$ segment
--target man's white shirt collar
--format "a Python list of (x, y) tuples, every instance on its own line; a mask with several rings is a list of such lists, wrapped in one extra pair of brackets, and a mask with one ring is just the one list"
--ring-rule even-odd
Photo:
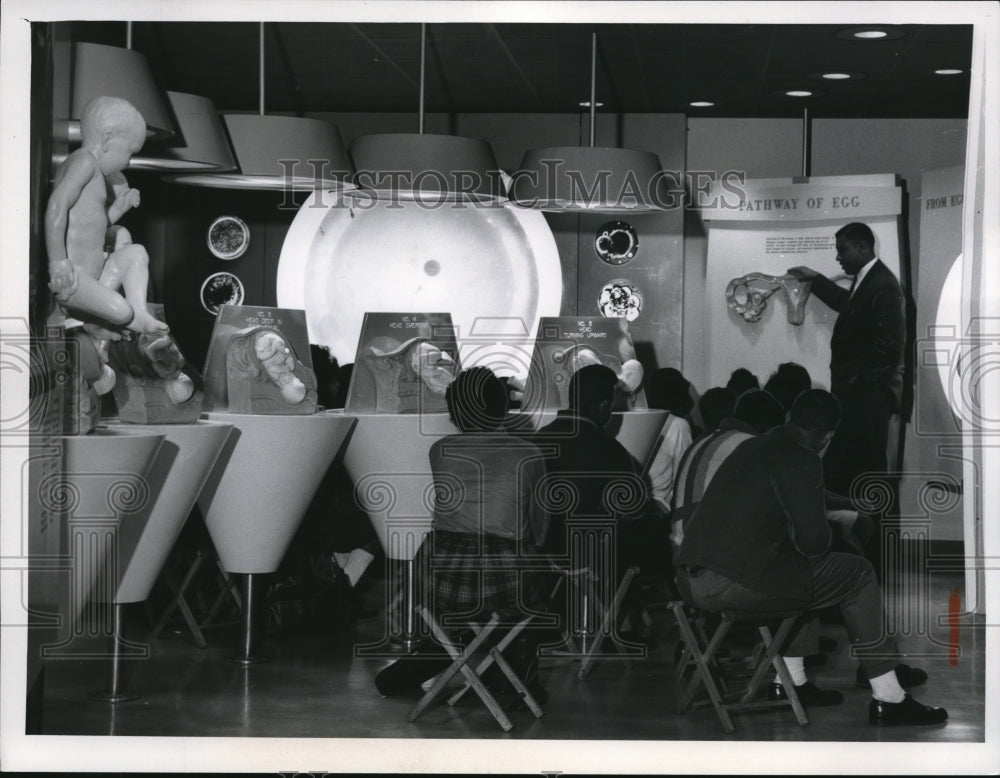
[(860, 269), (855, 278), (851, 293), (851, 297), (857, 291), (864, 278), (874, 265), (879, 259), (877, 256), (868, 262)]

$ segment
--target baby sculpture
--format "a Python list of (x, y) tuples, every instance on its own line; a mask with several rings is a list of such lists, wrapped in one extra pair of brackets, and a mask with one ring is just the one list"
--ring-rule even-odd
[(725, 291), (728, 307), (748, 322), (756, 323), (762, 318), (768, 298), (780, 289), (784, 294), (788, 306), (787, 319), (790, 324), (798, 326), (804, 322), (805, 305), (811, 290), (811, 282), (800, 281), (789, 275), (775, 276), (754, 272), (730, 281)]
[(138, 110), (124, 99), (100, 96), (87, 103), (80, 119), (82, 143), (58, 168), (45, 211), (45, 240), (48, 259), (49, 284), (58, 308), (52, 323), (63, 324), (68, 338), (78, 346), (81, 382), (96, 394), (106, 394), (115, 386), (116, 373), (108, 363), (108, 344), (133, 336), (151, 364), (156, 364), (155, 379), (164, 383), (171, 402), (179, 404), (190, 399), (196, 387), (182, 370), (183, 360), (166, 324), (151, 313), (146, 297), (149, 277), (149, 256), (141, 245), (133, 243), (127, 230), (115, 222), (140, 203), (139, 191), (130, 187), (123, 173), (146, 139), (146, 125)]

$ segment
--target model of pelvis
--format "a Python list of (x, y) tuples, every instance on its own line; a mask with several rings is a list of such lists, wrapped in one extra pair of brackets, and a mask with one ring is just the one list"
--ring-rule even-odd
[(290, 344), (280, 330), (267, 326), (244, 328), (235, 334), (229, 342), (226, 353), (226, 367), (228, 391), (228, 411), (236, 413), (291, 415), (309, 415), (317, 410), (317, 382), (314, 373), (298, 359)]
[(755, 323), (760, 321), (766, 308), (768, 298), (780, 289), (787, 303), (787, 319), (790, 324), (797, 326), (803, 324), (805, 305), (811, 290), (811, 283), (798, 280), (789, 275), (775, 276), (755, 272), (730, 280), (725, 292), (728, 307), (748, 322)]

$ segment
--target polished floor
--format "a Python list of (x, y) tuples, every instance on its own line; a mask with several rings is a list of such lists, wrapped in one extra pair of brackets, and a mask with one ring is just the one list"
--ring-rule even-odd
[(406, 719), (419, 694), (383, 699), (374, 687), (373, 676), (390, 658), (357, 656), (356, 646), (379, 642), (385, 629), (384, 582), (370, 569), (361, 599), (370, 612), (346, 630), (326, 635), (266, 637), (261, 644), (270, 661), (244, 668), (225, 660), (239, 645), (239, 627), (235, 624), (206, 631), (207, 648), (197, 648), (182, 621), (176, 621), (158, 637), (149, 638), (151, 610), (137, 604), (126, 609), (126, 633), (130, 640), (149, 646), (149, 657), (124, 662), (124, 687), (140, 695), (136, 700), (115, 704), (91, 700), (88, 693), (102, 689), (111, 669), (105, 659), (46, 659), (41, 708), (28, 711), (38, 734), (79, 735), (230, 737), (551, 739), (853, 742), (878, 741), (982, 743), (985, 733), (984, 675), (985, 633), (982, 619), (967, 615), (949, 625), (945, 614), (963, 580), (956, 574), (934, 574), (918, 619), (905, 614), (900, 593), (886, 595), (908, 632), (898, 637), (910, 663), (927, 669), (931, 680), (913, 694), (921, 701), (946, 707), (951, 717), (944, 726), (880, 729), (866, 723), (868, 691), (854, 688), (855, 663), (848, 658), (843, 626), (825, 622), (823, 632), (839, 642), (824, 665), (809, 671), (817, 685), (843, 690), (846, 700), (841, 706), (809, 710), (810, 726), (798, 727), (788, 710), (736, 715), (736, 732), (725, 736), (711, 708), (700, 708), (677, 715), (673, 657), (678, 633), (666, 608), (653, 608), (653, 640), (646, 657), (628, 663), (610, 659), (599, 662), (587, 680), (577, 680), (578, 659), (549, 657), (541, 662), (540, 677), (550, 696), (540, 720), (527, 711), (510, 713), (514, 728), (506, 734), (473, 695), (455, 707), (436, 702), (413, 724)]

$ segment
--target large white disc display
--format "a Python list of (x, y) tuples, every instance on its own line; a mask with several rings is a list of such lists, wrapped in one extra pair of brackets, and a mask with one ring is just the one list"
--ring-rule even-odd
[[(450, 312), (463, 350), (477, 357), (463, 361), (463, 367), (488, 360), (499, 374), (526, 376), (528, 364), (524, 357), (525, 339), (534, 337), (539, 317), (558, 315), (562, 292), (562, 275), (556, 243), (543, 214), (509, 205), (485, 207), (467, 203), (435, 205), (416, 201), (362, 201), (354, 206), (330, 192), (316, 191), (299, 210), (284, 240), (277, 273), (278, 306), (305, 309), (310, 342), (327, 346), (341, 364), (353, 362), (365, 312)], [(511, 352), (506, 370), (496, 364), (498, 353)]]

